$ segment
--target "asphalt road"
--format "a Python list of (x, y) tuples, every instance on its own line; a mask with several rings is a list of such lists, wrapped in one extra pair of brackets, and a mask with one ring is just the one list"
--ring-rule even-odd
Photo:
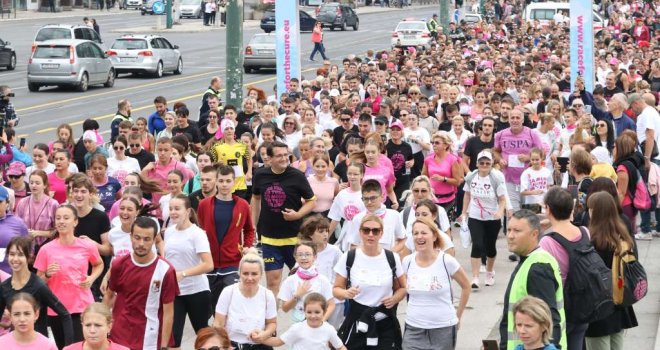
[[(12, 100), (21, 119), (17, 134), (28, 137), (28, 145), (53, 140), (56, 127), (62, 123), (70, 123), (74, 128), (74, 136), (79, 138), (81, 130), (79, 126), (86, 117), (98, 119), (103, 132), (109, 128), (110, 118), (114, 115), (118, 99), (127, 98), (132, 102), (134, 117), (149, 115), (153, 109), (152, 101), (155, 96), (162, 95), (170, 101), (183, 101), (189, 106), (194, 119), (201, 100), (201, 94), (205, 91), (212, 76), (225, 74), (225, 31), (162, 34), (172, 43), (180, 46), (184, 61), (184, 74), (179, 76), (168, 74), (160, 79), (122, 75), (118, 78), (113, 88), (94, 86), (84, 93), (53, 87), (43, 88), (38, 92), (29, 92), (27, 88), (26, 67), (32, 41), (39, 27), (52, 21), (36, 20), (25, 20), (0, 23), (0, 37), (11, 41), (17, 52), (18, 66), (15, 71), (0, 71), (0, 83), (10, 85), (17, 96)], [(325, 30), (326, 52), (334, 62), (341, 64), (341, 59), (351, 53), (363, 53), (369, 48), (381, 49), (389, 47), (391, 30), (402, 17), (429, 17), (429, 8), (360, 15), (360, 30), (354, 33), (350, 28), (347, 32)], [(114, 33), (110, 30), (150, 25), (154, 25), (156, 16), (142, 16), (136, 11), (128, 11), (121, 14), (99, 17), (100, 32), (107, 47), (122, 33)], [(271, 92), (275, 79), (275, 70), (244, 75), (244, 85), (255, 84)], [(306, 60), (312, 48), (310, 34), (305, 32), (300, 36), (303, 47), (302, 69), (313, 79), (314, 64)], [(244, 44), (255, 33), (262, 31), (253, 27), (244, 29)], [(73, 16), (66, 21), (59, 20), (60, 23), (82, 23), (82, 17)], [(194, 21), (197, 19), (184, 19), (184, 21)]]

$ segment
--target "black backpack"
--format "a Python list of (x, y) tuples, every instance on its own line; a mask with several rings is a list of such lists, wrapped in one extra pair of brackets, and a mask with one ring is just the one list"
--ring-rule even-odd
[(591, 243), (587, 234), (584, 229), (580, 226), (581, 238), (578, 242), (572, 242), (555, 232), (548, 234), (566, 250), (569, 256), (569, 269), (564, 287), (564, 301), (567, 321), (575, 324), (588, 323), (600, 320), (610, 315), (614, 310), (614, 303), (612, 295), (612, 275), (610, 270), (605, 264)]

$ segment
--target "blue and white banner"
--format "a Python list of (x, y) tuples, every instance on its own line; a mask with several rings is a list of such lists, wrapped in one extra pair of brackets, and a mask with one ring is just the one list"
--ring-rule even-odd
[(278, 101), (281, 94), (289, 90), (289, 83), (291, 78), (295, 78), (300, 79), (301, 71), (300, 56), (301, 58), (300, 32), (298, 2), (297, 0), (276, 0), (275, 4), (276, 30), (277, 41), (276, 44), (276, 55), (277, 85)]
[(593, 52), (593, 41), (594, 37), (593, 28), (592, 0), (570, 0), (570, 56), (571, 78), (571, 87), (574, 88), (577, 77), (582, 76), (585, 82), (585, 89), (591, 93), (594, 87)]

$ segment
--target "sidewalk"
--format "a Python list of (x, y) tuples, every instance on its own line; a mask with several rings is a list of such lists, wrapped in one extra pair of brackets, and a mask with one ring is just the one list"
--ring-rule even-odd
[[(154, 33), (158, 32), (175, 33), (189, 33), (208, 32), (224, 30), (226, 27), (217, 25), (211, 26), (204, 26), (202, 20), (190, 20), (186, 19), (179, 24), (175, 24), (171, 29), (159, 28), (152, 25), (146, 26), (131, 27), (111, 30), (111, 32), (118, 33)], [(356, 9), (356, 14), (361, 15), (394, 11), (405, 11), (409, 9), (415, 9), (434, 8), (438, 5), (424, 5), (420, 6), (414, 6), (401, 9), (397, 8), (391, 8), (376, 6), (360, 7)], [(257, 20), (244, 20), (243, 24), (243, 28), (252, 28), (259, 27), (261, 21)], [(300, 9), (313, 15), (315, 7), (300, 7)], [(165, 22), (164, 17), (163, 18), (163, 27)]]
[(54, 13), (46, 12), (42, 12), (31, 10), (26, 11), (24, 10), (20, 10), (16, 11), (16, 18), (14, 18), (14, 13), (11, 13), (10, 17), (5, 13), (3, 18), (0, 18), (0, 22), (7, 21), (35, 20), (44, 19), (44, 20), (62, 18), (69, 18), (78, 16), (83, 17), (96, 17), (115, 16), (129, 13), (138, 12), (138, 10), (131, 9), (127, 10), (119, 10), (117, 6), (109, 11), (105, 10), (92, 9), (92, 10), (85, 8), (75, 8), (70, 11), (63, 11)]

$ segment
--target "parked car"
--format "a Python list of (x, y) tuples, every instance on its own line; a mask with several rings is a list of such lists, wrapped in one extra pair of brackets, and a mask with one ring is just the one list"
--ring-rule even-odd
[(146, 73), (158, 78), (162, 77), (164, 72), (171, 72), (175, 74), (182, 74), (183, 70), (183, 60), (178, 46), (172, 44), (164, 37), (157, 35), (135, 35), (129, 34), (121, 37), (115, 40), (111, 48), (107, 52), (116, 69), (117, 73)]
[(432, 38), (428, 29), (425, 21), (413, 20), (405, 20), (398, 23), (393, 33), (392, 32), (391, 43), (392, 47), (424, 46), (425, 48), (429, 48), (432, 40)]
[(245, 73), (250, 73), (254, 70), (258, 70), (261, 68), (276, 68), (276, 35), (273, 33), (257, 33), (250, 40), (244, 51), (244, 61), (243, 65)]
[(0, 38), (0, 67), (4, 67), (8, 70), (14, 70), (16, 67), (16, 54), (14, 49), (9, 41), (4, 41)]
[(142, 2), (141, 0), (124, 0), (124, 9), (127, 9), (132, 8), (136, 10), (141, 8)]
[(37, 44), (50, 40), (65, 39), (70, 39), (89, 40), (95, 42), (104, 49), (104, 43), (99, 34), (92, 28), (84, 24), (77, 25), (57, 24), (49, 24), (41, 27), (35, 36), (32, 46), (32, 50), (33, 52)]
[(339, 28), (344, 32), (349, 26), (358, 31), (359, 25), (359, 19), (357, 14), (348, 4), (332, 3), (326, 3), (316, 8), (316, 17), (318, 21), (321, 21), (324, 27), (328, 27), (332, 30)]
[[(140, 8), (141, 12), (141, 15), (149, 14), (152, 15), (154, 14), (153, 9), (153, 3), (157, 1), (164, 1), (162, 0), (142, 0), (142, 3)], [(165, 12), (163, 12), (162, 15), (165, 15)]]
[(186, 17), (199, 19), (202, 17), (201, 4), (201, 0), (182, 0), (180, 8), (180, 17), (182, 18)]
[(27, 77), (28, 89), (33, 92), (38, 91), (41, 86), (72, 86), (82, 92), (86, 91), (90, 85), (102, 84), (106, 87), (114, 86), (116, 74), (112, 62), (97, 43), (88, 40), (70, 39), (59, 39), (38, 44), (28, 60)]
[[(311, 32), (313, 29), (316, 22), (316, 19), (303, 10), (299, 10), (299, 16), (300, 32)], [(274, 10), (270, 10), (265, 12), (263, 18), (262, 16), (260, 27), (264, 32), (269, 33), (275, 30), (275, 14)]]

